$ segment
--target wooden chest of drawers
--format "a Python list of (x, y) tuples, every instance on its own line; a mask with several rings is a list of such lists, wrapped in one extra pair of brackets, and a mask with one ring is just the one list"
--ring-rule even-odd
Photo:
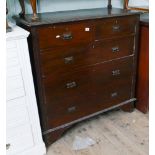
[(40, 117), (42, 124), (42, 131), (46, 144), (50, 144), (62, 134), (64, 130), (73, 124), (101, 113), (108, 110), (130, 104), (132, 105), (135, 100), (135, 89), (137, 42), (139, 27), (139, 14), (119, 9), (106, 10), (108, 9), (93, 9), (91, 10), (67, 11), (68, 12), (49, 13), (39, 14), (39, 20), (31, 23), (31, 15), (28, 15), (23, 19), (16, 17), (17, 24), (30, 31), (31, 35), (29, 39), (29, 45), (37, 97), (38, 95), (38, 104), (40, 112)]

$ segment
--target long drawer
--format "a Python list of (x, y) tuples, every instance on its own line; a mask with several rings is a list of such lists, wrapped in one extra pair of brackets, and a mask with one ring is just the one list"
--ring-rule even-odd
[(91, 41), (92, 41), (93, 34), (92, 31), (92, 23), (90, 22), (78, 22), (74, 23), (69, 23), (58, 25), (60, 24), (53, 25), (46, 27), (41, 27), (37, 29), (39, 41), (39, 45), (40, 49), (43, 49), (65, 45), (73, 45), (79, 43), (88, 43)]
[(55, 127), (87, 115), (119, 103), (127, 100), (131, 98), (132, 73), (133, 67), (133, 57), (129, 57), (129, 58), (113, 61), (109, 63), (102, 64), (91, 67), (86, 68), (82, 70), (70, 75), (66, 74), (65, 76), (57, 77), (53, 76), (43, 80), (44, 81), (45, 99), (46, 106), (47, 110), (47, 114), (49, 122), (49, 127)]
[(97, 40), (109, 38), (117, 37), (127, 35), (136, 33), (136, 28), (137, 16), (128, 16), (124, 17), (120, 17), (108, 19), (100, 20), (96, 21), (95, 38)]
[(126, 37), (124, 38), (101, 41), (95, 42), (94, 45), (90, 45), (75, 46), (67, 47), (55, 48), (48, 50), (46, 50), (46, 52), (40, 54), (42, 76), (45, 76), (50, 74), (71, 72), (71, 71), (77, 69), (75, 68), (83, 67), (110, 60), (123, 57), (126, 56), (132, 55), (134, 50), (134, 36), (129, 36), (131, 37)]

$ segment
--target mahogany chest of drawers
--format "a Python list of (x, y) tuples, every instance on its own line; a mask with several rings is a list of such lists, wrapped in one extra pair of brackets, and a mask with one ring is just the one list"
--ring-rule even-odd
[(30, 52), (36, 91), (37, 96), (43, 135), (45, 141), (47, 145), (54, 141), (70, 126), (78, 122), (99, 114), (105, 111), (118, 107), (131, 104), (132, 106), (135, 99), (136, 60), (137, 58), (137, 45), (139, 26), (139, 14), (119, 9), (92, 9), (90, 10), (84, 10), (50, 13), (46, 13), (38, 14), (39, 18), (38, 21), (31, 21), (31, 15), (26, 15), (24, 19), (16, 17), (17, 24), (26, 29), (30, 32), (29, 43)]

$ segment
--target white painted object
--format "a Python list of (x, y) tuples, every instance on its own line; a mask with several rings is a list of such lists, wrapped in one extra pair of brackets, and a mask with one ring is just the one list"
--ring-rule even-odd
[(15, 26), (12, 32), (6, 34), (6, 40), (7, 62), (7, 67), (6, 94), (7, 98), (6, 105), (6, 127), (7, 131), (6, 140), (6, 151), (7, 155), (42, 155), (46, 154), (46, 150), (45, 145), (42, 139), (41, 129), (40, 125), (38, 112), (34, 87), (30, 62), (28, 47), (27, 42), (27, 38), (30, 33), (17, 26)]

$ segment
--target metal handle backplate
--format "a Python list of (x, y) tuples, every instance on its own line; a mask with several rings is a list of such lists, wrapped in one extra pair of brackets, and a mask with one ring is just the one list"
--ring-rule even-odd
[(112, 99), (113, 98), (118, 96), (118, 94), (119, 93), (115, 92), (111, 94)]
[(68, 57), (65, 57), (64, 60), (65, 64), (68, 64), (73, 63), (74, 59), (74, 57), (72, 56)]
[(77, 86), (76, 82), (72, 81), (74, 82), (67, 83), (66, 86), (67, 89), (76, 87)]
[(113, 31), (115, 32), (116, 31), (120, 31), (120, 26), (119, 25), (116, 25), (112, 26)]
[(115, 76), (120, 75), (120, 70), (118, 69), (119, 70), (114, 70), (112, 71), (112, 75)]
[(112, 47), (112, 52), (115, 52), (113, 53), (118, 52), (119, 52), (119, 47)]
[(68, 32), (70, 33), (65, 33), (62, 35), (62, 39), (65, 40), (71, 40), (73, 38), (72, 33)]
[(70, 107), (66, 110), (70, 113), (75, 112), (76, 111), (76, 107), (74, 106)]

